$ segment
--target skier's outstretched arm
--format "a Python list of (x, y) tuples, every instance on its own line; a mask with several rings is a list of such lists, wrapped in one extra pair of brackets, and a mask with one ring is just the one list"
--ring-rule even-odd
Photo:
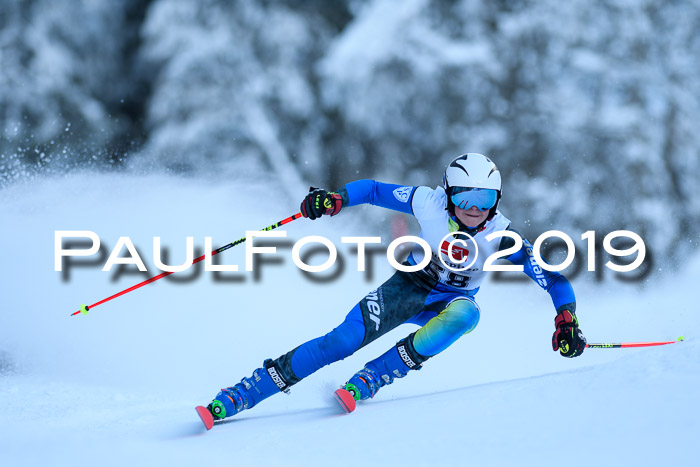
[(344, 207), (354, 206), (362, 204), (370, 204), (409, 214), (414, 214), (413, 199), (416, 192), (422, 188), (425, 192), (423, 198), (431, 191), (428, 187), (405, 186), (379, 182), (372, 180), (364, 179), (348, 183), (335, 192), (330, 192), (317, 188), (312, 189), (306, 196), (301, 205), (301, 211), (304, 217), (315, 219), (323, 215), (335, 215)]
[[(532, 244), (518, 232), (509, 228), (520, 235), (524, 244), (518, 252), (504, 258), (514, 264), (522, 265), (524, 273), (549, 293), (557, 313), (555, 320), (555, 330), (552, 340), (553, 350), (559, 350), (561, 355), (568, 357), (579, 356), (585, 348), (586, 340), (578, 326), (578, 320), (575, 313), (576, 309), (576, 301), (573, 288), (565, 276), (557, 272), (547, 271), (541, 268), (534, 259)], [(501, 250), (509, 247), (514, 244), (513, 240), (504, 236), (500, 246)]]
[(364, 179), (350, 182), (337, 191), (343, 198), (344, 206), (353, 206), (363, 204), (369, 204), (386, 208), (409, 214), (414, 214), (412, 206), (413, 198), (416, 191), (419, 187), (411, 186), (407, 186), (378, 182), (374, 180)]

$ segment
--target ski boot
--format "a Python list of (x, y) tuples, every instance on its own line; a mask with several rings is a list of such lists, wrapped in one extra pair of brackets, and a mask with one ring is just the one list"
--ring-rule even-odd
[(373, 362), (369, 362), (364, 368), (353, 375), (343, 387), (347, 391), (352, 395), (355, 401), (373, 398), (374, 396), (383, 385), (380, 381), (382, 381), (379, 375), (370, 367)]
[(265, 360), (263, 368), (255, 369), (251, 377), (243, 379), (235, 385), (221, 390), (210, 404), (206, 407), (212, 414), (214, 421), (223, 419), (234, 415), (242, 411), (253, 407), (263, 400), (279, 392), (289, 393), (289, 385), (276, 364), (271, 360)]
[[(402, 378), (407, 375), (409, 370), (419, 370), (422, 364), (427, 358), (418, 354), (412, 346), (412, 334), (398, 343), (378, 358), (367, 363), (363, 369), (354, 374), (340, 390), (336, 391), (336, 397), (347, 412), (354, 410), (354, 402), (373, 398), (381, 387), (392, 383), (395, 378)], [(343, 390), (352, 396), (353, 401), (349, 401)]]

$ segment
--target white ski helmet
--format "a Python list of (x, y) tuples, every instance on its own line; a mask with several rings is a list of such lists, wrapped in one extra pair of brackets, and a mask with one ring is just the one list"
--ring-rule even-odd
[(458, 187), (473, 188), (492, 189), (497, 191), (497, 199), (488, 216), (489, 220), (495, 214), (501, 197), (502, 187), (502, 182), (500, 172), (496, 165), (490, 158), (478, 153), (468, 153), (456, 157), (446, 168), (444, 173), (443, 182), (444, 188), (447, 194), (448, 204), (448, 211), (454, 216), (454, 205), (451, 200), (453, 188)]

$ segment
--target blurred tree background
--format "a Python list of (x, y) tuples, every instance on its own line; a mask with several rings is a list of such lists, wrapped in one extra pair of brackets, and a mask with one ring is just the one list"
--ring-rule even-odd
[(653, 0), (461, 0), (309, 0), (250, 1), (244, 0), (89, 0), (61, 2), (46, 0), (5, 0), (0, 7), (0, 186), (45, 174), (61, 174), (81, 168), (127, 171), (166, 171), (191, 176), (244, 177), (282, 187), (298, 198), (309, 184), (334, 188), (357, 178), (373, 178), (393, 183), (438, 185), (445, 162), (464, 152), (482, 152), (494, 158), (505, 177), (503, 211), (533, 236), (554, 227), (568, 231), (631, 229), (642, 235), (650, 248), (673, 259), (697, 249), (700, 219), (700, 5), (696, 0), (659, 1)]

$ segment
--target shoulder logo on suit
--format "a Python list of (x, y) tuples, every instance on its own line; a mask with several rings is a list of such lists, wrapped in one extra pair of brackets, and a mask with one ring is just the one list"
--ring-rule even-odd
[(405, 203), (408, 202), (412, 188), (413, 187), (409, 187), (405, 186), (407, 187), (401, 187), (394, 190), (393, 193), (396, 199), (401, 202)]

